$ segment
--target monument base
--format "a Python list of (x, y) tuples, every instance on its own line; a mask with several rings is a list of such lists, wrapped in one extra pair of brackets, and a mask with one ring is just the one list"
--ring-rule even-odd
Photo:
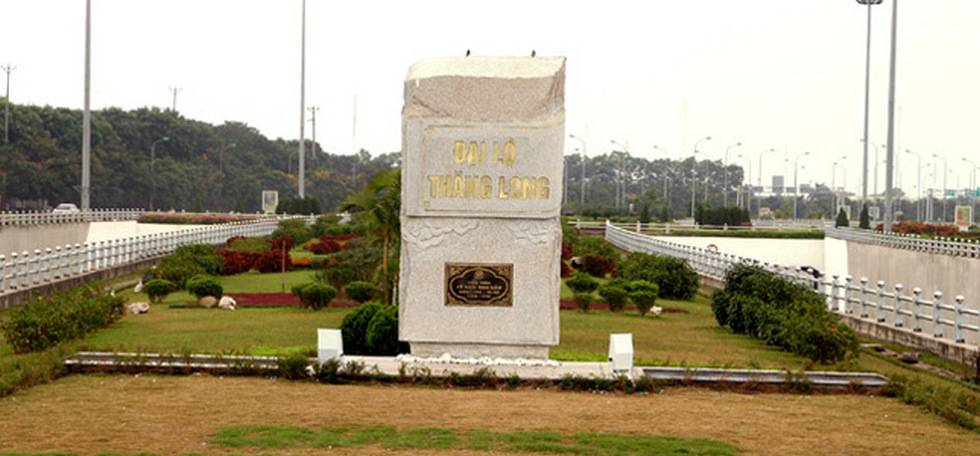
[(411, 355), (419, 357), (439, 357), (447, 353), (454, 358), (479, 358), (483, 357), (513, 359), (519, 358), (532, 359), (549, 359), (549, 346), (543, 345), (482, 344), (476, 343), (469, 344), (434, 342), (410, 342)]

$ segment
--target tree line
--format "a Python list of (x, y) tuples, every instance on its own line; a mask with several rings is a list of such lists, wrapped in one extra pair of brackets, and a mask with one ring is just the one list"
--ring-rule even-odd
[[(171, 110), (144, 107), (132, 110), (109, 108), (91, 112), (91, 207), (149, 207), (151, 203), (158, 210), (193, 210), (255, 212), (261, 210), (261, 191), (278, 190), (281, 198), (297, 197), (298, 178), (298, 140), (269, 139), (245, 123), (230, 121), (217, 125), (187, 118)], [(36, 208), (80, 200), (82, 110), (55, 107), (10, 104), (9, 143), (0, 145), (0, 209)], [(306, 196), (316, 198), (322, 211), (335, 211), (348, 193), (362, 189), (369, 178), (381, 171), (399, 166), (400, 156), (396, 151), (375, 156), (364, 150), (353, 156), (327, 153), (317, 143), (306, 146)], [(5, 103), (0, 99), (0, 112)]]

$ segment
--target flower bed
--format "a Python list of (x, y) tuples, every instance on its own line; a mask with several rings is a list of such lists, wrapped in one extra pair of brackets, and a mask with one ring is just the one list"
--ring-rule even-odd
[(262, 217), (255, 215), (210, 214), (188, 213), (178, 213), (155, 212), (151, 213), (142, 213), (137, 223), (174, 224), (184, 224), (201, 225), (222, 224), (240, 221), (255, 220)]
[[(226, 293), (226, 295), (231, 297), (236, 300), (237, 307), (256, 307), (301, 306), (299, 297), (293, 294), (286, 292), (256, 292), (254, 293)], [(343, 297), (339, 297), (329, 303), (328, 307), (357, 307), (358, 303)]]

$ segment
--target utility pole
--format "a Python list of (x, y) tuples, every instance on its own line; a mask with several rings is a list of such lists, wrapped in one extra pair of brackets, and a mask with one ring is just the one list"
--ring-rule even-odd
[(312, 135), (311, 156), (314, 160), (317, 154), (316, 131), (316, 112), (321, 108), (313, 106), (313, 107), (306, 108), (311, 112), (311, 118), (310, 120), (312, 128)]
[(5, 131), (4, 144), (9, 144), (9, 127), (10, 105), (9, 86), (10, 88), (10, 73), (17, 68), (9, 64), (0, 67), (6, 72), (6, 84), (5, 107), (5, 119), (4, 126)]
[(182, 91), (181, 87), (172, 86), (174, 87), (169, 87), (169, 89), (172, 93), (172, 110), (175, 114), (177, 112), (176, 110), (177, 96), (180, 91)]

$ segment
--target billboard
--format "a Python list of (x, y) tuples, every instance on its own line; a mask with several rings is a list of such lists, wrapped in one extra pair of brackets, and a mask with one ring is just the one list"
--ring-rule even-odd
[(272, 190), (263, 190), (262, 193), (262, 209), (264, 213), (269, 214), (274, 213), (278, 205), (278, 191)]
[(955, 225), (959, 227), (960, 231), (967, 231), (971, 225), (973, 220), (972, 213), (972, 206), (956, 206), (955, 211)]

